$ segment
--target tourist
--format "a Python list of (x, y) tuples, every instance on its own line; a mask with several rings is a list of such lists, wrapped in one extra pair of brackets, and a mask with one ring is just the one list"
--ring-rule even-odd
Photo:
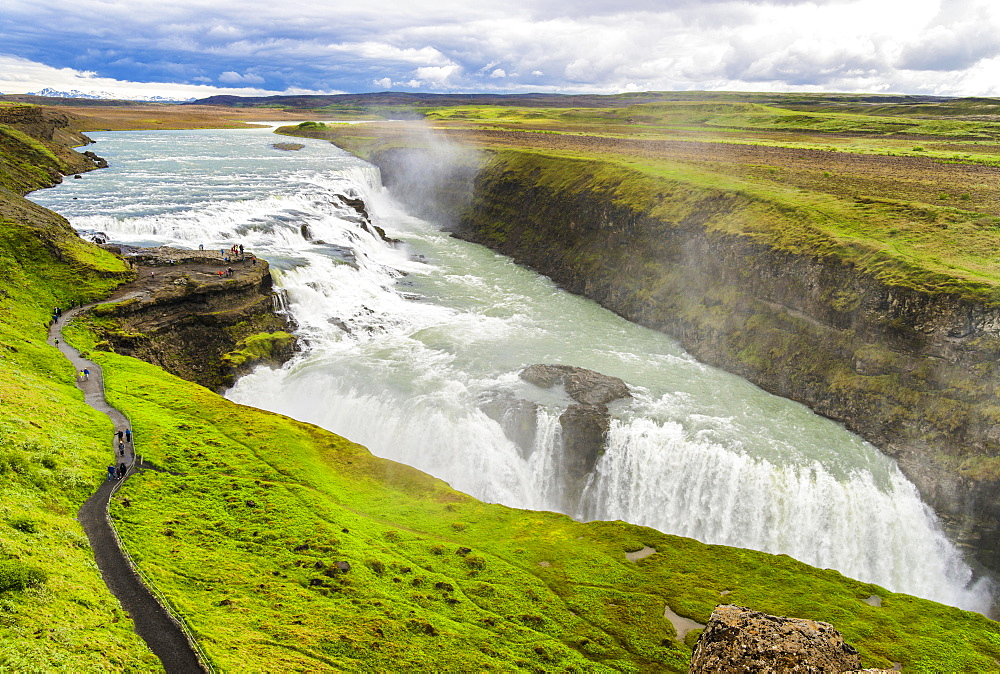
[(110, 480), (114, 479), (116, 475), (116, 467), (113, 465), (109, 465), (107, 468), (108, 475), (107, 479)]
[[(88, 368), (84, 368), (82, 372), (83, 372), (83, 376), (84, 380), (85, 381), (89, 380), (89, 375), (90, 373)], [(57, 341), (56, 339), (57, 343), (58, 345), (58, 339)]]
[(131, 435), (131, 431), (129, 428), (125, 429), (125, 441), (129, 443), (133, 442), (132, 441)]

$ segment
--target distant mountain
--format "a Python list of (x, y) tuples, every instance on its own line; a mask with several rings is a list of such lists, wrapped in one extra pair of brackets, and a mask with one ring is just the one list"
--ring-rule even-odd
[(281, 95), (261, 97), (245, 97), (229, 95), (218, 95), (193, 101), (194, 105), (214, 105), (230, 107), (285, 107), (299, 109), (313, 109), (329, 107), (349, 107), (408, 106), (414, 107), (474, 105), (515, 105), (529, 107), (617, 107), (631, 104), (667, 100), (672, 95), (659, 92), (647, 92), (610, 95), (580, 95), (535, 93), (523, 94), (441, 94), (398, 92), (378, 92), (376, 93), (324, 95)]
[(607, 95), (589, 94), (554, 94), (540, 93), (518, 94), (439, 94), (404, 92), (387, 92), (327, 95), (281, 95), (261, 97), (245, 97), (230, 95), (218, 95), (193, 101), (192, 104), (234, 107), (268, 107), (310, 110), (361, 110), (382, 107), (408, 107), (412, 108), (475, 105), (487, 105), (564, 108), (571, 107), (623, 107), (641, 103), (690, 101), (695, 102), (750, 102), (783, 107), (802, 107), (806, 109), (821, 106), (867, 106), (896, 104), (909, 105), (936, 104), (956, 100), (948, 97), (912, 95), (818, 94), (745, 92), (666, 91), (650, 91)]
[(51, 98), (65, 98), (99, 100), (129, 100), (150, 102), (173, 103), (192, 102), (194, 98), (182, 99), (176, 99), (159, 96), (149, 96), (133, 95), (123, 96), (104, 91), (98, 92), (82, 92), (78, 90), (66, 91), (58, 91), (51, 88), (45, 88), (36, 92), (30, 92), (25, 95), (37, 96)]

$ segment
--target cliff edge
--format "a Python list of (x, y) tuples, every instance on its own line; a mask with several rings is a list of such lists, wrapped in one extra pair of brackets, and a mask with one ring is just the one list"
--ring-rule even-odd
[(214, 251), (192, 251), (166, 247), (142, 248), (107, 246), (120, 254), (136, 269), (136, 279), (118, 289), (127, 299), (96, 306), (93, 327), (102, 340), (97, 347), (145, 360), (185, 379), (219, 392), (230, 387), (238, 376), (259, 364), (279, 365), (292, 355), (296, 344), (288, 317), (275, 311), (279, 302), (274, 290), (268, 264), (250, 254), (227, 261)]

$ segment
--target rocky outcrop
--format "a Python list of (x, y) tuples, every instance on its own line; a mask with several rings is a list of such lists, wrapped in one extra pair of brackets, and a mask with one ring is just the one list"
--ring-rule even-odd
[(557, 385), (562, 385), (569, 396), (579, 404), (594, 405), (607, 404), (616, 400), (631, 397), (628, 387), (623, 380), (580, 367), (557, 365), (535, 364), (525, 368), (518, 374), (522, 379), (543, 388), (551, 388)]
[[(560, 386), (573, 401), (560, 416), (559, 420), (562, 431), (562, 457), (560, 468), (564, 484), (564, 510), (572, 512), (582, 492), (583, 484), (604, 451), (611, 420), (608, 403), (631, 396), (627, 386), (621, 379), (578, 367), (562, 365), (535, 364), (525, 368), (518, 374), (523, 380), (545, 389)], [(505, 432), (513, 419), (525, 419), (524, 409), (509, 407), (503, 418), (508, 421)], [(511, 409), (518, 409), (519, 414), (511, 414)], [(520, 421), (522, 428), (526, 422)]]
[(62, 176), (80, 173), (108, 165), (106, 161), (91, 153), (80, 154), (71, 148), (92, 142), (85, 135), (73, 130), (74, 118), (62, 111), (31, 105), (0, 105), (0, 125), (8, 126), (10, 130), (0, 129), (0, 150), (6, 157), (5, 161), (0, 163), (0, 185), (5, 186), (22, 195), (39, 188), (49, 187), (61, 182)]
[(563, 466), (572, 480), (582, 480), (592, 471), (605, 446), (606, 435), (610, 427), (610, 416), (607, 404), (616, 400), (631, 397), (628, 387), (621, 379), (574, 366), (537, 364), (527, 367), (518, 374), (522, 379), (542, 388), (551, 388), (560, 384), (574, 401), (559, 418), (562, 431), (564, 454)]
[(137, 272), (137, 279), (119, 290), (127, 299), (95, 307), (95, 315), (112, 320), (99, 326), (98, 331), (104, 342), (103, 347), (153, 363), (180, 377), (218, 391), (229, 388), (236, 378), (258, 364), (279, 364), (292, 355), (295, 345), (287, 318), (275, 312), (275, 298), (267, 262), (248, 257), (226, 263), (216, 252), (183, 250), (170, 248), (139, 249), (105, 246), (114, 249), (132, 262)]
[(480, 407), (488, 417), (499, 423), (505, 435), (517, 448), (522, 457), (527, 459), (533, 450), (537, 434), (538, 420), (538, 406), (532, 402), (506, 394), (488, 393), (480, 403)]
[(592, 471), (598, 459), (604, 452), (607, 434), (610, 428), (610, 417), (607, 406), (602, 404), (571, 404), (559, 419), (562, 432), (564, 457), (561, 466), (572, 480), (582, 480)]
[(810, 620), (773, 616), (736, 605), (720, 605), (715, 608), (709, 622), (696, 643), (689, 672), (693, 673), (748, 672), (799, 672), (813, 674), (854, 671), (861, 669), (861, 660), (857, 650), (845, 642), (841, 634), (828, 623)]

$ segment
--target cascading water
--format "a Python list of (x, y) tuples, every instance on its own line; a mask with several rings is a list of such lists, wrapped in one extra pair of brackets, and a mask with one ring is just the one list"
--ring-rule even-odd
[[(782, 553), (886, 587), (981, 611), (991, 601), (985, 587), (969, 587), (971, 572), (939, 530), (935, 517), (889, 459), (840, 427), (794, 403), (768, 395), (740, 379), (695, 362), (664, 335), (633, 325), (480, 247), (450, 238), (432, 224), (406, 215), (380, 189), (377, 170), (326, 143), (306, 140), (298, 153), (275, 150), (270, 132), (258, 130), (94, 134), (112, 167), (31, 197), (68, 217), (81, 232), (101, 231), (123, 244), (227, 248), (237, 241), (272, 264), (284, 309), (293, 315), (306, 348), (282, 369), (262, 368), (242, 378), (228, 394), (231, 399), (316, 423), (368, 446), (376, 454), (418, 467), (479, 498), (524, 508), (561, 509), (580, 519), (622, 519), (710, 542)], [(565, 363), (620, 377), (630, 385), (634, 398), (614, 403), (606, 452), (569, 500), (559, 416), (571, 401), (559, 389), (539, 389), (517, 377), (520, 369), (532, 363)], [(352, 199), (362, 195), (377, 224), (406, 243), (394, 246), (382, 239)]]

